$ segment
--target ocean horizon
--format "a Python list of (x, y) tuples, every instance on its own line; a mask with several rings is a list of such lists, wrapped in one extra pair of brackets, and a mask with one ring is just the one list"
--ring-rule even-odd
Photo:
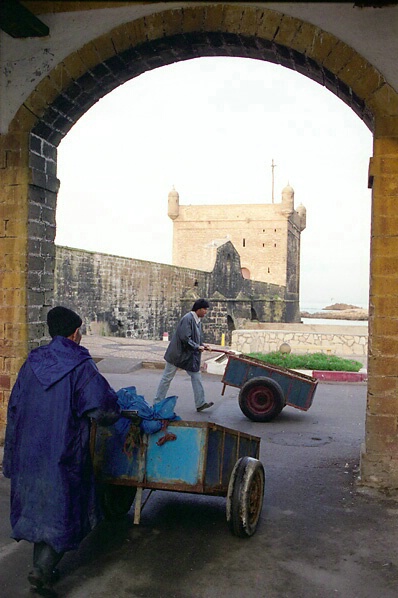
[[(329, 312), (324, 308), (337, 303), (346, 303), (344, 302), (338, 302), (334, 300), (328, 303), (313, 302), (306, 304), (300, 305), (300, 311), (303, 312), (313, 313), (320, 312), (324, 310)], [(368, 309), (368, 304), (361, 304), (351, 303), (348, 305), (353, 305), (361, 309)]]

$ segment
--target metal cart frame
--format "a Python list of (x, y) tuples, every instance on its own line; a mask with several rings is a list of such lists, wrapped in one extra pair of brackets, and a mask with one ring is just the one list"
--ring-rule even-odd
[[(111, 517), (125, 514), (129, 511), (135, 496), (134, 523), (139, 524), (142, 510), (153, 490), (162, 490), (193, 493), (227, 497), (226, 510), (227, 521), (232, 533), (241, 537), (253, 535), (257, 527), (262, 508), (265, 479), (264, 467), (259, 460), (260, 438), (210, 422), (196, 422), (178, 421), (169, 423), (167, 433), (176, 436), (174, 441), (163, 442), (165, 430), (152, 434), (141, 434), (137, 424), (131, 423), (129, 432), (122, 437), (114, 426), (108, 427), (96, 426), (92, 437), (92, 452), (95, 475), (102, 489), (101, 495), (104, 512)], [(142, 499), (144, 488), (151, 491), (143, 504)]]
[(276, 417), (287, 404), (303, 411), (307, 411), (312, 404), (318, 381), (317, 379), (300, 372), (286, 368), (270, 365), (258, 359), (242, 354), (229, 354), (227, 363), (222, 380), (223, 385), (222, 395), (224, 394), (226, 385), (240, 388), (239, 399), (239, 405), (243, 413), (252, 421), (265, 422), (270, 421)]

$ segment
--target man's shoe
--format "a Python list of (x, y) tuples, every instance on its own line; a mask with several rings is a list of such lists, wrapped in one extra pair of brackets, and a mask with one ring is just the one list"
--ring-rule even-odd
[(200, 412), (213, 406), (214, 404), (214, 402), (208, 402), (210, 403), (205, 402), (204, 404), (197, 408), (197, 412)]
[(53, 584), (58, 582), (60, 578), (60, 571), (56, 568), (52, 571), (49, 577), (44, 575), (43, 571), (38, 567), (34, 567), (34, 569), (28, 573), (28, 580), (30, 584), (34, 589), (38, 590), (47, 588), (51, 588)]
[(51, 584), (55, 584), (59, 581), (61, 576), (60, 571), (58, 568), (54, 568), (51, 574), (50, 579)]
[(43, 588), (45, 584), (45, 580), (44, 576), (42, 572), (39, 568), (35, 567), (32, 571), (29, 572), (28, 576), (28, 580), (33, 589), (39, 589)]

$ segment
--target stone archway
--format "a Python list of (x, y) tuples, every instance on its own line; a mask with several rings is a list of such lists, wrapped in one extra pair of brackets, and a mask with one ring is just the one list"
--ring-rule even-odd
[(11, 386), (28, 349), (45, 340), (45, 315), (52, 300), (56, 198), (58, 187), (56, 175), (57, 146), (73, 125), (99, 98), (126, 81), (148, 70), (180, 60), (209, 55), (238, 56), (270, 61), (295, 70), (325, 86), (353, 109), (374, 133), (374, 155), (371, 161), (369, 181), (373, 188), (370, 305), (369, 380), (365, 446), (362, 457), (362, 475), (364, 482), (370, 485), (398, 488), (397, 426), (398, 416), (398, 340), (398, 288), (395, 275), (398, 252), (398, 221), (395, 211), (398, 192), (398, 96), (378, 72), (349, 46), (313, 25), (268, 9), (249, 6), (215, 4), (165, 11), (121, 25), (105, 35), (91, 41), (61, 62), (40, 83), (18, 111), (9, 128), (9, 133), (0, 139), (0, 163), (2, 167), (4, 188), (2, 214), (3, 231), (0, 240), (3, 268), (4, 326), (0, 381), (1, 405), (0, 424), (4, 430), (5, 409)]

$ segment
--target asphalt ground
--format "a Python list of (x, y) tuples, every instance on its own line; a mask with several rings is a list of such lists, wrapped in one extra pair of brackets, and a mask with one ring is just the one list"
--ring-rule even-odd
[[(233, 536), (226, 525), (225, 498), (160, 491), (153, 493), (144, 507), (139, 526), (134, 525), (132, 511), (117, 522), (104, 521), (83, 542), (78, 550), (67, 554), (60, 563), (61, 579), (56, 586), (56, 596), (68, 598), (136, 598), (330, 598), (334, 597), (355, 598), (396, 598), (398, 590), (398, 504), (396, 499), (362, 487), (359, 477), (360, 448), (363, 441), (366, 403), (366, 383), (319, 383), (312, 406), (306, 413), (287, 406), (273, 422), (261, 424), (250, 421), (241, 413), (237, 399), (238, 390), (228, 386), (223, 397), (220, 376), (203, 373), (207, 400), (215, 401), (214, 407), (199, 414), (194, 407), (190, 379), (185, 372), (178, 372), (170, 388), (170, 393), (178, 396), (176, 411), (182, 419), (190, 421), (209, 421), (261, 437), (260, 459), (266, 469), (266, 488), (259, 527), (253, 537), (244, 539)], [(31, 563), (31, 544), (11, 541), (8, 520), (9, 481), (0, 476), (0, 596), (16, 598), (31, 596), (26, 579)], [(115, 389), (134, 385), (150, 404), (162, 373), (157, 367), (145, 368), (128, 364), (115, 354), (100, 361), (99, 349), (91, 352), (108, 371), (103, 373)], [(145, 356), (156, 350), (145, 345)]]

